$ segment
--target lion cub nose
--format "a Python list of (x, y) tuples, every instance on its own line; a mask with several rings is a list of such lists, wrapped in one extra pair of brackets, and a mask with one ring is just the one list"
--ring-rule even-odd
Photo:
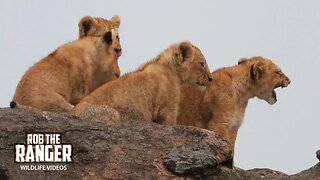
[(116, 72), (115, 71), (114, 75), (119, 78), (120, 77), (120, 73)]
[(288, 86), (291, 82), (291, 81), (287, 76), (287, 78)]
[(213, 80), (212, 77), (208, 77), (208, 80), (211, 81)]
[(287, 87), (291, 82), (291, 80), (287, 77), (285, 75), (285, 81), (283, 87)]
[(117, 54), (120, 55), (122, 51), (122, 49), (120, 48), (116, 48), (114, 49)]

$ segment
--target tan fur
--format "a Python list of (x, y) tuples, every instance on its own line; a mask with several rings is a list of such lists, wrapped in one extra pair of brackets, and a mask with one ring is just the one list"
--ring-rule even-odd
[(80, 116), (84, 112), (92, 105), (105, 105), (120, 111), (125, 110), (135, 114), (141, 115), (143, 120), (156, 122), (164, 124), (176, 124), (177, 111), (180, 95), (180, 90), (181, 84), (191, 84), (195, 86), (206, 86), (211, 76), (205, 59), (200, 50), (188, 42), (183, 42), (172, 46), (159, 55), (155, 60), (149, 62), (142, 66), (136, 71), (128, 74), (112, 82), (105, 84), (83, 99), (74, 109), (72, 113)]
[(238, 130), (242, 123), (249, 98), (257, 97), (263, 99), (270, 104), (274, 104), (276, 102), (276, 98), (273, 93), (274, 89), (278, 87), (286, 87), (290, 82), (289, 78), (281, 72), (280, 68), (275, 65), (272, 61), (262, 57), (255, 57), (250, 59), (243, 59), (239, 60), (239, 65), (227, 68), (220, 69), (212, 73), (213, 81), (210, 83), (206, 92), (202, 93), (191, 87), (185, 87), (182, 91), (184, 97), (189, 97), (189, 99), (185, 98), (181, 101), (177, 124), (195, 126), (211, 130), (217, 132), (231, 144), (233, 150)]
[[(89, 36), (94, 38), (88, 38), (92, 40), (79, 41), (73, 42), (61, 47), (56, 51), (29, 69), (19, 83), (14, 96), (13, 101), (21, 107), (33, 107), (44, 110), (61, 111), (68, 111), (85, 96), (99, 86), (120, 76), (120, 70), (118, 64), (118, 58), (114, 56), (121, 56), (121, 48), (118, 29), (120, 25), (120, 17), (116, 15), (109, 20), (97, 17), (95, 18), (88, 16), (83, 17), (78, 24), (79, 28), (79, 39), (85, 38)], [(107, 44), (101, 39), (107, 32), (111, 32), (112, 38), (112, 44)]]
[(80, 20), (78, 24), (79, 30), (79, 39), (88, 36), (94, 36), (98, 37), (104, 35), (105, 32), (112, 31), (113, 38), (114, 40), (113, 45), (119, 57), (121, 56), (122, 50), (120, 42), (119, 33), (119, 28), (121, 21), (120, 22), (120, 17), (116, 15), (114, 15), (110, 20), (104, 19), (100, 17), (95, 17), (85, 16)]
[(81, 99), (99, 86), (99, 85), (111, 80), (115, 79), (119, 76), (118, 72), (114, 70), (117, 66), (117, 61), (118, 57), (113, 48), (111, 32), (107, 32), (104, 36), (98, 37), (89, 36), (63, 46), (59, 48), (48, 56), (30, 68), (25, 74), (19, 83), (16, 90), (13, 100), (15, 102), (22, 106), (26, 106), (36, 108), (43, 110), (59, 111), (67, 111), (73, 108), (73, 105), (77, 104)]

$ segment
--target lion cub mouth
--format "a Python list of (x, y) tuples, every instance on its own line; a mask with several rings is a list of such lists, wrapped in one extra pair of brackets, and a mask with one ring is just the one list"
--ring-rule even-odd
[(277, 95), (275, 90), (278, 88), (281, 88), (279, 87), (284, 88), (288, 86), (282, 83), (281, 84), (277, 84), (273, 89), (272, 94), (273, 99), (276, 101), (277, 101)]
[(207, 88), (207, 84), (202, 82), (198, 82), (196, 83), (199, 90), (201, 91), (205, 91)]

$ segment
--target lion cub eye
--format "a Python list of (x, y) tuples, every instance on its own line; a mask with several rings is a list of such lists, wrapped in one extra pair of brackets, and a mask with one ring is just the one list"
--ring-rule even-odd
[(116, 38), (119, 42), (120, 39), (119, 36), (117, 34)]
[(204, 62), (200, 62), (200, 65), (203, 67), (205, 67)]
[(281, 75), (282, 74), (281, 71), (277, 71), (275, 72), (277, 75)]

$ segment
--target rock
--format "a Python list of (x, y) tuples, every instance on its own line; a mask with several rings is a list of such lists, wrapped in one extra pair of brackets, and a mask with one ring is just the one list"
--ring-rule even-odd
[[(126, 123), (109, 125), (92, 120), (84, 120), (71, 115), (33, 110), (17, 109), (0, 109), (0, 142), (1, 146), (0, 151), (1, 176), (2, 175), (11, 179), (22, 179), (26, 177), (34, 179), (51, 179), (77, 179), (81, 178), (106, 179), (111, 178), (126, 179), (130, 178), (135, 179), (156, 179), (161, 178), (170, 179), (174, 177), (187, 177), (192, 174), (193, 176), (212, 175), (218, 171), (212, 171), (219, 169), (220, 165), (231, 160), (230, 149), (227, 142), (221, 139), (219, 135), (209, 131), (191, 127), (181, 126), (167, 126), (139, 121), (127, 121)], [(21, 171), (19, 167), (20, 163), (14, 163), (14, 143), (25, 143), (26, 139), (25, 132), (40, 132), (61, 133), (63, 143), (71, 143), (73, 146), (73, 162), (67, 164), (68, 170), (64, 171)], [(182, 165), (182, 158), (186, 161), (187, 168)], [(176, 168), (172, 168), (169, 164), (175, 164)]]
[(314, 166), (308, 169), (294, 175), (290, 176), (290, 178), (295, 179), (306, 179), (319, 180), (320, 178), (320, 163), (319, 163)]
[[(107, 123), (92, 119), (83, 119), (66, 114), (61, 114), (28, 109), (0, 109), (0, 179), (263, 179), (320, 179), (320, 164), (294, 175), (290, 176), (280, 172), (268, 169), (254, 169), (246, 171), (236, 167), (232, 168), (232, 159), (230, 149), (227, 142), (223, 140), (214, 132), (192, 127), (182, 126), (165, 126), (153, 123), (131, 120), (140, 117), (129, 113), (120, 112), (120, 116), (124, 114), (130, 119), (116, 123)], [(45, 165), (66, 165), (67, 170), (57, 171), (40, 170), (32, 171), (26, 171), (20, 170), (20, 165), (31, 164), (29, 163), (14, 163), (14, 144), (26, 142), (26, 132), (53, 133), (61, 133), (62, 143), (73, 144), (73, 163), (31, 163)]]
[(163, 158), (164, 165), (171, 171), (178, 174), (193, 174), (204, 173), (200, 171), (202, 171), (207, 169), (211, 167), (216, 167), (218, 164), (214, 157), (211, 155), (206, 153), (199, 150), (193, 151), (189, 149), (175, 149)]
[(245, 171), (249, 174), (260, 176), (258, 177), (262, 179), (265, 178), (274, 179), (278, 178), (281, 179), (290, 177), (286, 174), (282, 172), (277, 171), (265, 168), (254, 168), (256, 169), (252, 169)]
[[(301, 172), (294, 175), (290, 176), (292, 179), (315, 179), (319, 180), (320, 178), (320, 163), (319, 163), (314, 166)], [(319, 149), (316, 153), (317, 158), (320, 160), (319, 155), (320, 157), (320, 151)]]

